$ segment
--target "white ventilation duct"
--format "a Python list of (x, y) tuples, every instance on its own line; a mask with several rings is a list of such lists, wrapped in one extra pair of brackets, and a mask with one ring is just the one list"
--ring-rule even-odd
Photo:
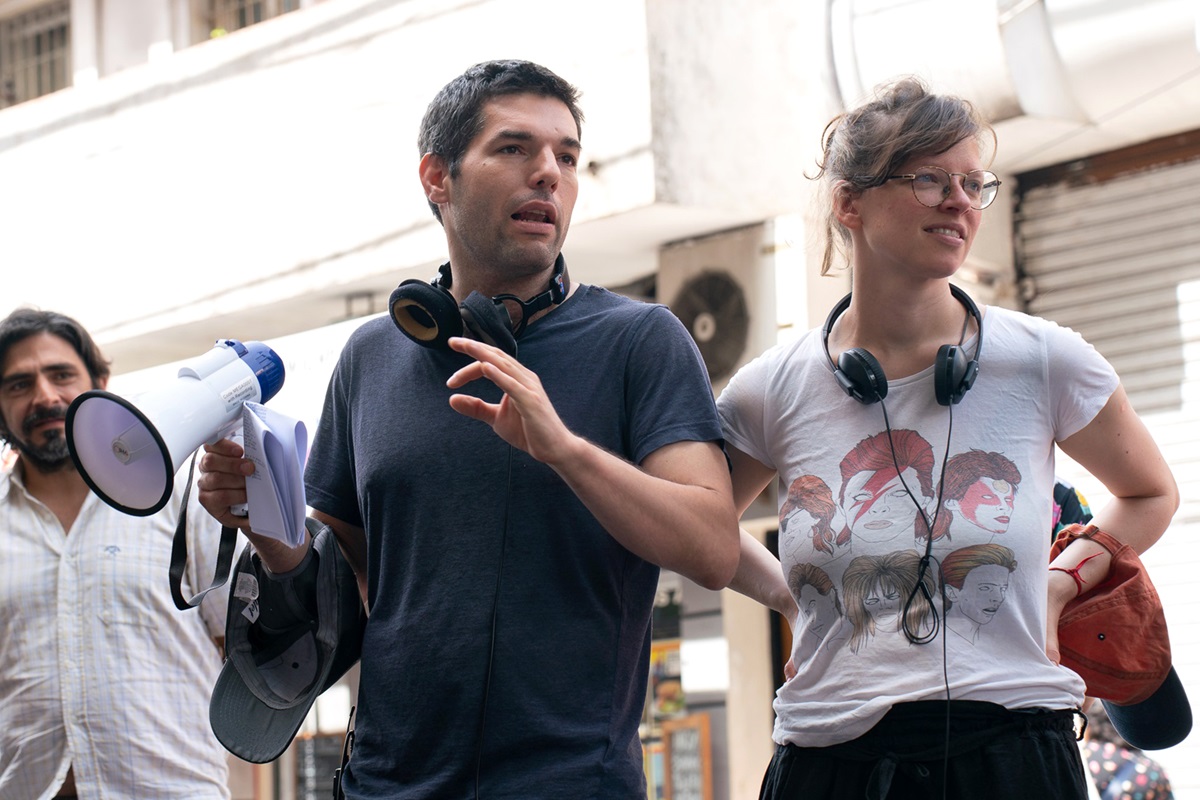
[(971, 98), (1000, 129), (1011, 168), (1023, 168), (1129, 144), (1200, 126), (1200, 60), (1198, 22), (1200, 4), (1189, 0), (830, 0), (831, 44), (837, 84), (844, 104), (852, 107), (878, 85), (905, 74), (917, 74), (939, 90)]

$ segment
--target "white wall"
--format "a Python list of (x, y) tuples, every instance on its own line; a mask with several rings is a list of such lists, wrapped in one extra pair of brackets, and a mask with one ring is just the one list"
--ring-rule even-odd
[[(586, 178), (596, 191), (584, 191), (576, 220), (600, 218), (653, 201), (644, 10), (637, 0), (613, 0), (598, 15), (587, 5), (563, 4), (552, 13), (528, 15), (526, 5), (502, 0), (474, 3), (331, 0), (83, 85), (0, 112), (0, 169), (8, 189), (0, 200), (0, 219), (13, 220), (0, 243), (0, 259), (11, 266), (5, 300), (57, 308), (80, 318), (109, 349), (132, 337), (146, 337), (138, 346), (164, 362), (187, 353), (162, 349), (171, 330), (244, 311), (238, 330), (215, 334), (259, 339), (319, 326), (341, 317), (343, 294), (366, 285), (391, 288), (403, 277), (423, 276), (444, 253), (444, 241), (416, 183), (416, 130), (426, 104), (446, 81), (477, 60), (517, 56), (542, 62), (581, 87), (587, 123), (584, 156), (615, 167)], [(154, 363), (120, 351), (135, 367)]]

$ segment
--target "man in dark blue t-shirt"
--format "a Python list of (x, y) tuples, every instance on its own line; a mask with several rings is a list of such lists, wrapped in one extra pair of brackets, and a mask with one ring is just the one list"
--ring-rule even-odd
[[(306, 472), (306, 491), (315, 518), (331, 527), (358, 577), (369, 613), (363, 642), (355, 747), (342, 785), (350, 798), (631, 798), (646, 794), (637, 728), (646, 692), (651, 614), (659, 567), (672, 569), (711, 589), (725, 586), (737, 566), (739, 533), (711, 390), (695, 344), (668, 310), (570, 281), (561, 252), (577, 193), (582, 120), (574, 87), (535, 63), (509, 61), (478, 64), (447, 85), (431, 103), (420, 129), (420, 183), (446, 234), (449, 259), (434, 284), (402, 284), (393, 296), (393, 317), (368, 321), (349, 339), (333, 375)], [(237, 446), (220, 442), (202, 459), (201, 502), (225, 524), (244, 525), (227, 507), (244, 499), (245, 465)], [(271, 573), (288, 573), (303, 562), (307, 546), (293, 550), (247, 531)]]

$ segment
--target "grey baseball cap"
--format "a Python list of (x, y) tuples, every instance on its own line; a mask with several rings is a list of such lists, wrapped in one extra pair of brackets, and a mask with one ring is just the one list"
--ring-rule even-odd
[[(251, 763), (266, 763), (279, 757), (288, 747), (317, 697), (342, 677), (359, 660), (366, 617), (353, 570), (342, 555), (332, 529), (309, 518), (305, 523), (313, 537), (311, 558), (316, 560), (315, 606), (311, 597), (287, 597), (287, 606), (298, 611), (295, 622), (281, 631), (271, 631), (259, 623), (261, 581), (282, 580), (268, 575), (251, 545), (244, 548), (233, 571), (226, 625), (226, 659), (213, 690), (210, 705), (210, 724), (217, 738), (228, 751)], [(283, 579), (285, 585), (272, 587), (294, 595), (296, 588)], [(302, 610), (315, 608), (315, 616)]]

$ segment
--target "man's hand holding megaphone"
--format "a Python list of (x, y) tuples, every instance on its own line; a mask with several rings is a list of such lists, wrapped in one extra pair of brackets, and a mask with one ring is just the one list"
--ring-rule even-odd
[(246, 506), (247, 498), (246, 479), (254, 474), (255, 464), (245, 458), (242, 446), (229, 439), (223, 439), (211, 444), (206, 444), (199, 465), (201, 476), (197, 483), (200, 504), (224, 526), (240, 529), (248, 536), (263, 562), (271, 572), (278, 574), (288, 573), (300, 566), (308, 550), (310, 539), (306, 534), (304, 544), (293, 548), (274, 537), (257, 535), (251, 528), (249, 518), (232, 513), (233, 509)]

